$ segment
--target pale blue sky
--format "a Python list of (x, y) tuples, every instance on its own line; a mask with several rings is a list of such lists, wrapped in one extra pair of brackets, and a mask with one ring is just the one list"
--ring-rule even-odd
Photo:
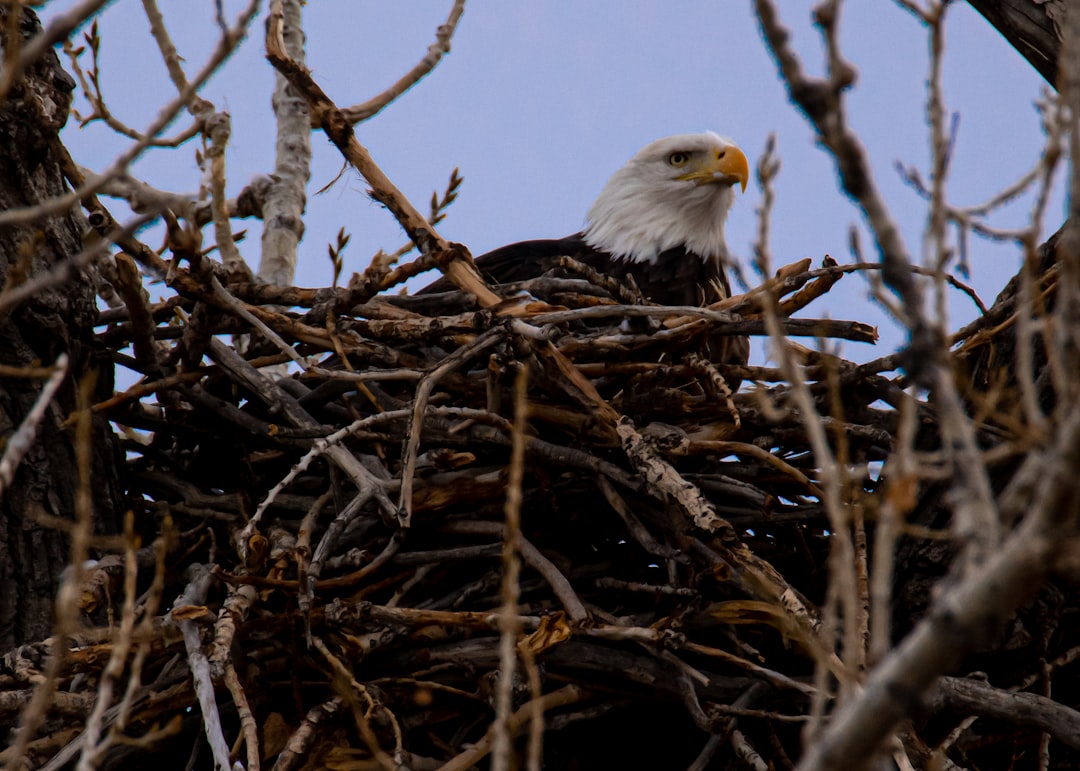
[[(618, 1), (535, 0), (531, 2), (473, 0), (466, 8), (450, 53), (430, 76), (376, 118), (358, 127), (358, 135), (390, 177), (424, 210), (433, 190), (442, 190), (452, 168), (459, 166), (466, 182), (441, 231), (477, 254), (515, 240), (566, 235), (580, 228), (587, 208), (610, 174), (647, 141), (669, 134), (710, 129), (735, 139), (754, 164), (770, 131), (777, 133), (782, 163), (771, 243), (778, 264), (829, 253), (848, 263), (848, 227), (862, 219), (840, 192), (829, 156), (815, 146), (809, 125), (790, 105), (758, 32), (750, 0)], [(1042, 137), (1033, 103), (1042, 84), (1038, 76), (967, 3), (954, 3), (949, 12), (946, 94), (950, 109), (961, 114), (950, 192), (957, 205), (979, 202), (1027, 170), (1040, 153)], [(926, 206), (896, 175), (895, 161), (926, 167), (929, 154), (924, 115), (927, 41), (921, 25), (889, 0), (856, 0), (846, 3), (842, 31), (845, 52), (861, 73), (849, 100), (851, 121), (871, 153), (876, 178), (901, 225), (910, 250), (918, 256)], [(358, 103), (379, 92), (420, 59), (449, 10), (450, 1), (315, 0), (306, 6), (309, 63), (322, 87), (341, 105)], [(297, 284), (327, 285), (331, 275), (325, 247), (343, 225), (353, 236), (345, 254), (347, 272), (362, 269), (377, 248), (395, 249), (404, 238), (392, 218), (363, 194), (364, 183), (351, 173), (322, 195), (312, 194), (339, 173), (341, 157), (320, 132), (316, 134), (309, 212)], [(251, 38), (202, 93), (234, 118), (228, 161), (230, 193), (238, 191), (252, 176), (272, 170), (274, 127), (269, 105), (273, 74), (261, 51), (265, 6)], [(103, 81), (112, 111), (134, 127), (147, 125), (172, 92), (137, 0), (116, 0), (101, 17)], [(862, 360), (886, 353), (901, 342), (900, 332), (866, 301), (866, 283), (851, 276), (805, 314), (857, 319), (881, 325), (883, 341), (876, 349), (848, 343), (845, 355)], [(215, 41), (212, 0), (162, 0), (177, 45), (193, 73)], [(155, 151), (135, 165), (135, 173), (156, 186), (191, 192), (199, 185), (193, 143), (178, 150)], [(1019, 265), (1016, 249), (972, 240), (972, 281), (988, 304)], [(72, 124), (64, 136), (78, 162), (101, 169), (125, 144), (99, 125), (80, 130)], [(820, 72), (823, 55), (805, 0), (782, 0), (779, 5), (807, 68)], [(729, 217), (728, 242), (734, 254), (749, 258), (760, 194), (753, 182)], [(1030, 207), (1026, 200), (993, 219), (998, 225), (1020, 225)], [(256, 263), (260, 222), (237, 223), (251, 234), (241, 250)], [(956, 298), (953, 328), (974, 316), (970, 302)], [(1045, 225), (1052, 231), (1064, 218), (1061, 194), (1056, 196)], [(69, 0), (54, 0), (43, 13), (71, 5)], [(863, 233), (865, 255), (875, 257), (870, 238)], [(243, 4), (228, 0), (230, 15)]]

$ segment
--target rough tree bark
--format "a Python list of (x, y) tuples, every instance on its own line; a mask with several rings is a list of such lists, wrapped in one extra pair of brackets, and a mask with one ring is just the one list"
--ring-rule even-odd
[[(72, 280), (37, 293), (0, 319), (0, 427), (0, 451), (31, 408), (41, 390), (42, 380), (13, 376), (13, 368), (52, 364), (62, 352), (70, 357), (69, 373), (39, 428), (38, 437), (0, 500), (0, 652), (25, 642), (46, 639), (52, 632), (52, 604), (57, 578), (69, 561), (66, 534), (41, 522), (41, 515), (72, 519), (77, 481), (73, 433), (61, 424), (75, 408), (78, 389), (83, 378), (96, 375), (100, 392), (112, 392), (111, 364), (97, 360), (92, 327), (97, 313), (94, 288), (84, 274)], [(75, 82), (62, 68), (52, 49), (27, 67), (0, 103), (0, 211), (30, 207), (68, 191), (60, 164), (58, 134), (68, 117)], [(28, 225), (0, 227), (0, 286), (7, 288), (47, 270), (80, 252), (86, 223), (76, 207), (59, 215), (44, 217)], [(97, 530), (115, 531), (119, 496), (115, 437), (103, 420), (94, 424), (92, 491)], [(6, 63), (13, 44), (18, 47), (42, 29), (36, 15), (24, 8), (16, 25), (9, 24), (9, 6), (0, 6), (0, 50)], [(8, 31), (15, 28), (22, 40), (8, 40)]]
[(1068, 0), (969, 0), (970, 5), (986, 18), (1006, 39), (1044, 78), (1051, 86), (1058, 87), (1058, 66), (1065, 10)]

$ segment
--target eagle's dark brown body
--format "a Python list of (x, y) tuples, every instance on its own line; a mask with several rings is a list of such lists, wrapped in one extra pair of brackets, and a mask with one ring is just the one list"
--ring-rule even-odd
[[(730, 286), (721, 258), (704, 259), (680, 246), (661, 253), (654, 262), (636, 262), (628, 260), (615, 260), (608, 254), (588, 245), (580, 233), (561, 239), (523, 241), (498, 248), (475, 259), (476, 267), (489, 284), (508, 284), (535, 278), (557, 267), (559, 257), (568, 256), (613, 278), (632, 277), (646, 299), (660, 305), (705, 306), (730, 297)], [(745, 336), (709, 335), (704, 353), (714, 363), (744, 365), (749, 355), (749, 341)], [(448, 279), (442, 278), (421, 290), (421, 294), (454, 290), (454, 286)], [(738, 378), (729, 380), (737, 384)]]
[[(626, 260), (613, 260), (610, 255), (588, 245), (580, 233), (561, 239), (524, 241), (507, 245), (476, 258), (475, 264), (486, 281), (493, 284), (506, 284), (535, 278), (556, 267), (560, 257), (570, 257), (612, 278), (632, 277), (646, 299), (657, 304), (699, 306), (711, 304), (730, 296), (730, 286), (720, 258), (703, 259), (680, 246), (661, 253), (654, 262), (637, 262)], [(451, 291), (455, 286), (444, 277), (423, 289), (421, 293)]]

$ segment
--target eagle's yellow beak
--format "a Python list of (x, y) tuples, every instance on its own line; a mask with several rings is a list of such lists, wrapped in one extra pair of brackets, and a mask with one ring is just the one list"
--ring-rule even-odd
[(749, 177), (749, 165), (746, 156), (738, 147), (732, 145), (717, 152), (715, 159), (715, 172), (731, 178), (740, 183), (741, 191), (745, 192)]
[(749, 164), (745, 155), (736, 145), (728, 145), (722, 148), (710, 151), (695, 164), (697, 167), (679, 176), (679, 180), (696, 181), (699, 185), (712, 183), (727, 184), (734, 184), (738, 181), (744, 193), (749, 177)]

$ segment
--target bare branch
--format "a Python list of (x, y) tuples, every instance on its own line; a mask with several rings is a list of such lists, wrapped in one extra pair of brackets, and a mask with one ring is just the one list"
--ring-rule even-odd
[(426, 54), (417, 65), (382, 93), (365, 102), (343, 109), (344, 116), (350, 123), (355, 124), (369, 119), (373, 117), (425, 77), (438, 65), (444, 55), (450, 52), (451, 40), (464, 10), (465, 0), (454, 0), (454, 4), (446, 21), (437, 29), (435, 42), (430, 45)]
[[(306, 200), (306, 188), (310, 175), (311, 153), (311, 118), (306, 97), (289, 84), (279, 70), (275, 75), (275, 86), (272, 100), (277, 131), (273, 177), (264, 204), (262, 247), (258, 275), (264, 281), (280, 285), (292, 284), (296, 269), (298, 245), (304, 233), (303, 217)], [(291, 60), (302, 66), (305, 60), (305, 37), (302, 25), (302, 3), (298, 0), (281, 0), (282, 40)]]
[(62, 353), (55, 362), (48, 377), (32, 407), (16, 431), (6, 439), (2, 457), (0, 457), (0, 498), (11, 483), (22, 460), (33, 445), (40, 422), (67, 373), (68, 355)]

